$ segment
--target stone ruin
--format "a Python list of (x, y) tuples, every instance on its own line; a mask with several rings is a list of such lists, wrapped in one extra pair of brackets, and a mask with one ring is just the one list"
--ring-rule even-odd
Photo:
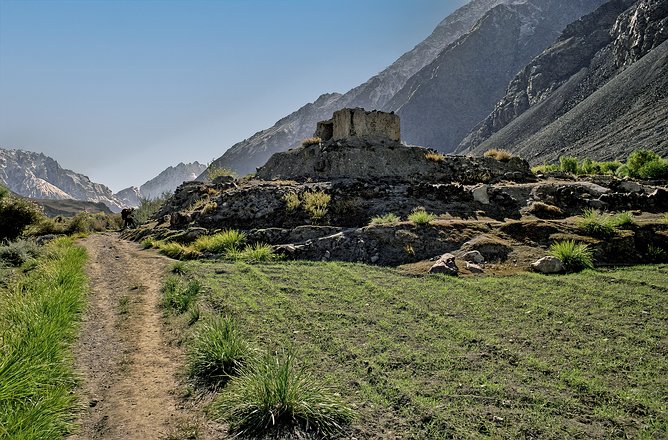
[(314, 136), (320, 138), (324, 143), (331, 140), (336, 141), (357, 138), (382, 140), (386, 140), (394, 142), (400, 142), (400, 120), (398, 115), (393, 112), (389, 113), (378, 111), (366, 111), (362, 108), (346, 108), (334, 112), (332, 119), (318, 122)]

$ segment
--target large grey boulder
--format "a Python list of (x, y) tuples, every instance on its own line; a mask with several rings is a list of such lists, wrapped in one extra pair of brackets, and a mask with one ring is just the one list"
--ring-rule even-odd
[(444, 274), (454, 276), (458, 276), (459, 270), (456, 264), (454, 255), (450, 253), (446, 253), (440, 257), (434, 265), (430, 268), (429, 273), (431, 274), (435, 273), (440, 274)]
[(542, 258), (531, 264), (532, 269), (540, 273), (547, 274), (551, 274), (562, 273), (565, 269), (562, 262), (557, 258), (553, 256), (547, 256)]

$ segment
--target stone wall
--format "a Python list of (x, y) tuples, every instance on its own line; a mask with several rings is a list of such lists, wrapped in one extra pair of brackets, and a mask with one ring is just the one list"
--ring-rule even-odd
[(400, 123), (399, 116), (393, 113), (389, 113), (377, 111), (366, 111), (361, 108), (351, 109), (347, 108), (334, 112), (332, 119), (319, 122), (314, 136), (319, 137), (324, 141), (334, 140), (334, 141), (354, 138), (377, 139), (389, 140), (396, 142), (400, 142)]

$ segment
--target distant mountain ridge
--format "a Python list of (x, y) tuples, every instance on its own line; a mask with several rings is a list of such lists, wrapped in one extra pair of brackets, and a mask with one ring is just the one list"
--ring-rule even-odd
[(668, 154), (668, 22), (668, 0), (613, 0), (568, 27), (554, 44), (531, 62), (517, 75), (496, 107), (460, 145), (457, 151), (478, 154), (492, 147), (507, 149), (535, 163), (555, 160), (563, 153), (603, 160), (623, 158), (636, 148), (650, 148), (662, 154)]
[(110, 209), (115, 212), (119, 212), (123, 206), (107, 186), (93, 182), (86, 176), (61, 167), (58, 162), (44, 154), (15, 149), (0, 149), (0, 181), (11, 190), (21, 196), (39, 199), (50, 199), (61, 200), (70, 199), (104, 203)]
[[(344, 107), (363, 107), (369, 110), (397, 111), (402, 118), (402, 136), (407, 142), (437, 147), (443, 151), (452, 151), (476, 124), (493, 110), (495, 104), (504, 94), (505, 88), (517, 71), (556, 39), (566, 25), (602, 4), (606, 0), (473, 0), (444, 19), (430, 36), (386, 69), (363, 84), (344, 94), (325, 94), (279, 121), (271, 128), (264, 130), (233, 146), (213, 163), (217, 166), (231, 168), (243, 175), (264, 164), (273, 153), (297, 146), (302, 139), (311, 136), (318, 121), (330, 118), (333, 112)], [(477, 83), (468, 88), (457, 81), (476, 72)], [(456, 76), (450, 82), (442, 72), (446, 71)], [(476, 53), (486, 54), (476, 60)]]

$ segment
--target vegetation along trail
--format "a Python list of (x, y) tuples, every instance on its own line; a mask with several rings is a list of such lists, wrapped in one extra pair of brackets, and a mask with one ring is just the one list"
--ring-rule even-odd
[(82, 242), (89, 255), (87, 270), (91, 289), (88, 308), (82, 324), (81, 335), (75, 351), (77, 367), (84, 377), (80, 393), (88, 403), (89, 411), (83, 418), (81, 430), (73, 439), (149, 439), (164, 438), (184, 423), (186, 416), (174, 394), (177, 387), (176, 372), (180, 363), (179, 350), (168, 345), (162, 329), (162, 313), (159, 308), (161, 279), (170, 260), (158, 255), (140, 251), (136, 245), (122, 240), (115, 233), (88, 236)]

